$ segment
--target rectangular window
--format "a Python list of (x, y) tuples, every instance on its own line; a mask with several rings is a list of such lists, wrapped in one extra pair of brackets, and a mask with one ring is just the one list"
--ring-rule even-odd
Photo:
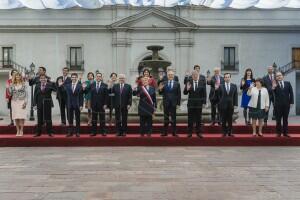
[(82, 47), (69, 47), (69, 66), (70, 70), (82, 70), (83, 68), (83, 62), (84, 64), (83, 60)]
[(2, 47), (2, 64), (3, 68), (12, 68), (13, 51), (13, 47)]
[(224, 57), (223, 66), (223, 70), (230, 70), (228, 71), (236, 70), (237, 66), (236, 68), (236, 52), (235, 47), (224, 47)]
[(292, 60), (293, 68), (300, 69), (300, 48), (292, 48)]

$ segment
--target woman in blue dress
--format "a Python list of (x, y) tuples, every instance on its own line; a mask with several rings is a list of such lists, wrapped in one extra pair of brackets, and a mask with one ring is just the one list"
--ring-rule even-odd
[(251, 96), (248, 96), (247, 94), (248, 88), (252, 85), (250, 84), (254, 84), (255, 81), (253, 77), (253, 73), (251, 68), (249, 68), (245, 70), (244, 76), (241, 80), (240, 89), (242, 90), (242, 94), (241, 107), (244, 108), (243, 113), (244, 118), (245, 120), (245, 124), (247, 125), (251, 125), (249, 114), (249, 111), (248, 104), (250, 100)]

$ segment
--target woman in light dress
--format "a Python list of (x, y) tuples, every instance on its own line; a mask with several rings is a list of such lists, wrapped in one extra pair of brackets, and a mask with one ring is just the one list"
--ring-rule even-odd
[(16, 136), (23, 136), (23, 131), (24, 123), (26, 118), (27, 112), (26, 108), (28, 96), (27, 89), (24, 80), (22, 76), (18, 71), (12, 78), (12, 83), (9, 88), (9, 93), (11, 97), (12, 119), (15, 120), (15, 124), (16, 126), (17, 132)]
[(256, 129), (256, 123), (258, 120), (259, 127), (259, 131), (258, 136), (262, 137), (263, 136), (262, 131), (263, 124), (263, 120), (269, 108), (269, 96), (268, 91), (263, 85), (263, 79), (259, 78), (255, 80), (255, 83), (252, 83), (248, 89), (247, 95), (251, 97), (251, 98), (248, 105), (249, 109), (249, 115), (252, 120), (252, 124), (253, 136), (255, 137), (257, 136)]

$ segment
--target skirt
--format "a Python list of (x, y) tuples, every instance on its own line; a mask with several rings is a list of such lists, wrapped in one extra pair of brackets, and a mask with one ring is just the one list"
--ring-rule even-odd
[(26, 119), (27, 113), (27, 109), (25, 108), (24, 110), (23, 105), (25, 102), (25, 100), (11, 100), (12, 117), (13, 120), (18, 119)]
[(249, 107), (249, 117), (253, 119), (264, 119), (266, 114), (265, 110), (263, 109)]

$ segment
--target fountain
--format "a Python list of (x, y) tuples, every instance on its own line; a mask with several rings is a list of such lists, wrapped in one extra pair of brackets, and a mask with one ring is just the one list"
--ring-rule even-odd
[(156, 79), (158, 78), (158, 72), (159, 68), (162, 68), (164, 72), (165, 70), (166, 72), (166, 68), (171, 65), (171, 63), (170, 61), (162, 60), (160, 57), (158, 52), (164, 48), (163, 46), (157, 45), (150, 45), (152, 46), (147, 46), (147, 49), (152, 51), (152, 59), (150, 60), (144, 60), (139, 63), (139, 69), (141, 69), (148, 68), (151, 72), (152, 76)]

